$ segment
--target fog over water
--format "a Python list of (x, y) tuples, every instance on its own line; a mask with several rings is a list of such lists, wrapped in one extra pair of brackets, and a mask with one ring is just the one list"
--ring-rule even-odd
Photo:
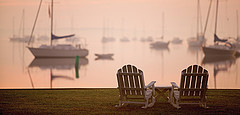
[[(68, 43), (74, 45), (80, 43), (89, 50), (89, 55), (85, 58), (79, 59), (79, 77), (76, 76), (75, 59), (53, 59), (36, 59), (27, 48), (27, 43), (10, 41), (9, 38), (14, 36), (30, 35), (39, 3), (39, 0), (0, 0), (0, 62), (0, 89), (25, 88), (29, 89), (36, 88), (74, 88), (97, 87), (117, 87), (116, 71), (126, 64), (132, 64), (144, 71), (144, 76), (146, 84), (153, 80), (157, 81), (156, 85), (170, 85), (170, 82), (174, 81), (179, 84), (182, 70), (193, 64), (198, 64), (207, 69), (210, 74), (208, 84), (209, 89), (240, 89), (240, 58), (223, 58), (213, 59), (205, 58), (201, 48), (192, 47), (188, 47), (187, 39), (191, 37), (195, 37), (197, 33), (197, 0), (70, 0), (54, 0), (54, 27), (53, 32), (58, 35), (74, 34), (81, 40), (73, 42), (70, 42), (63, 39), (56, 42), (54, 44)], [(228, 37), (237, 37), (237, 28), (236, 11), (240, 12), (240, 0), (220, 0), (219, 6), (218, 27), (217, 32), (219, 37), (223, 38)], [(36, 39), (42, 36), (50, 37), (50, 20), (48, 10), (51, 0), (43, 0), (37, 24), (34, 33), (35, 40), (30, 46), (39, 46), (43, 44), (50, 44), (50, 40), (41, 41)], [(141, 38), (153, 37), (153, 41), (158, 41), (164, 34), (164, 41), (171, 41), (175, 36), (183, 40), (183, 44), (174, 44), (170, 43), (168, 49), (155, 49), (150, 47), (150, 42), (142, 42)], [(211, 12), (206, 33), (207, 45), (213, 44), (214, 22), (216, 0), (213, 0)], [(199, 27), (199, 31), (204, 29), (208, 7), (210, 0), (200, 0), (201, 14), (201, 21), (202, 27)], [(94, 53), (114, 53), (113, 59), (97, 59)], [(115, 41), (105, 43), (101, 42), (103, 36), (114, 37)], [(121, 43), (120, 39), (125, 36), (131, 41)], [(22, 27), (23, 11), (24, 9), (24, 33)]]

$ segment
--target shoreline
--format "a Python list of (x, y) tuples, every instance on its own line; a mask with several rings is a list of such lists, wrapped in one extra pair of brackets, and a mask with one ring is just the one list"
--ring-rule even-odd
[[(161, 97), (157, 98), (157, 102), (155, 103), (153, 107), (145, 109), (140, 108), (143, 105), (130, 104), (121, 108), (117, 108), (114, 106), (118, 104), (118, 97), (119, 93), (118, 89), (114, 88), (82, 88), (78, 89), (75, 88), (73, 89), (17, 89), (18, 90), (10, 89), (0, 90), (0, 114), (158, 114), (162, 113), (173, 114), (190, 114), (188, 113), (197, 114), (240, 114), (240, 90), (236, 89), (211, 89), (207, 90), (207, 105), (209, 108), (205, 109), (200, 107), (197, 105), (185, 105), (180, 109), (175, 108), (169, 103)], [(167, 97), (168, 92), (164, 93)]]

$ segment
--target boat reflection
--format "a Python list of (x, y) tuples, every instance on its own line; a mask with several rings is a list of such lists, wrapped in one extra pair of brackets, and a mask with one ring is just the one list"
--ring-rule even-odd
[(204, 65), (206, 64), (215, 66), (213, 68), (214, 82), (214, 86), (215, 90), (217, 86), (216, 85), (216, 78), (218, 73), (221, 72), (227, 72), (230, 67), (234, 64), (235, 64), (236, 60), (236, 58), (232, 56), (221, 56), (223, 57), (219, 56), (217, 57), (215, 56), (205, 56), (202, 61), (203, 66)]
[[(30, 79), (32, 87), (34, 88), (34, 84), (30, 70), (32, 68), (40, 68), (40, 70), (50, 70), (50, 88), (52, 88), (52, 84), (53, 80), (58, 79), (62, 79), (74, 81), (74, 80), (79, 78), (79, 70), (80, 70), (89, 63), (87, 58), (79, 58), (78, 63), (77, 65), (76, 61), (77, 62), (75, 58), (35, 58), (28, 67), (28, 72)], [(70, 75), (66, 75), (56, 74), (52, 71), (55, 70), (59, 72), (72, 71), (70, 70), (75, 69), (75, 78)]]
[[(188, 46), (188, 52), (192, 55), (194, 56), (196, 60), (196, 63), (200, 63), (199, 60), (200, 59), (202, 59), (201, 47), (198, 47)], [(195, 56), (196, 56), (197, 57), (195, 57)]]
[(99, 57), (95, 58), (95, 60), (114, 60), (114, 58), (112, 57)]
[(159, 60), (161, 64), (158, 66), (162, 69), (160, 70), (159, 70), (161, 74), (161, 77), (160, 75), (162, 82), (164, 80), (165, 76), (165, 65), (164, 61), (165, 63), (165, 58), (164, 54), (167, 52), (171, 52), (170, 51), (168, 47), (151, 47), (150, 46), (151, 50), (156, 51), (156, 53), (160, 55), (161, 61), (159, 58)]
[[(41, 69), (51, 69), (49, 68), (56, 69), (61, 69), (59, 70), (66, 69), (71, 69), (75, 67), (75, 58), (35, 58), (31, 63), (29, 66), (30, 68), (33, 67), (39, 67)], [(79, 67), (83, 66), (88, 64), (88, 59), (86, 58), (79, 58)]]

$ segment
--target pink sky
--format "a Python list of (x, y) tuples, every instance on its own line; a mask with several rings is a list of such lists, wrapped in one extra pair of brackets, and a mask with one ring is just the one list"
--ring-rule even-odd
[[(102, 28), (103, 22), (104, 19), (109, 21), (110, 25), (111, 25), (115, 28), (121, 28), (123, 19), (126, 31), (133, 30), (134, 27), (138, 29), (137, 31), (143, 31), (143, 27), (145, 27), (146, 33), (155, 36), (161, 36), (162, 15), (163, 11), (165, 15), (165, 25), (166, 36), (173, 37), (176, 35), (182, 34), (182, 37), (187, 37), (194, 36), (196, 32), (196, 8), (197, 0), (70, 0), (54, 0), (55, 4), (54, 9), (54, 13), (55, 23), (57, 26), (57, 28), (70, 28), (72, 22), (75, 28)], [(22, 14), (22, 10), (25, 9), (26, 21), (26, 28), (29, 28), (29, 32), (33, 24), (39, 2), (39, 0), (0, 0), (0, 15), (1, 13), (0, 25), (1, 25), (0, 29), (10, 29), (6, 36), (11, 36), (13, 26), (12, 22), (14, 17), (16, 29), (20, 25), (19, 22)], [(236, 36), (236, 10), (240, 10), (240, 0), (220, 0), (219, 19), (219, 32), (223, 34), (222, 36)], [(40, 14), (38, 25), (42, 28), (48, 28), (49, 22), (47, 11), (48, 5), (51, 0), (43, 0), (42, 8)], [(209, 0), (200, 0), (201, 4), (202, 15), (203, 21), (205, 21)], [(212, 34), (213, 30), (213, 20), (215, 8), (215, 4), (216, 0), (213, 0), (213, 5), (211, 15), (212, 20), (209, 20), (209, 34)], [(227, 16), (229, 20), (226, 22)], [(229, 30), (229, 32), (225, 32)]]

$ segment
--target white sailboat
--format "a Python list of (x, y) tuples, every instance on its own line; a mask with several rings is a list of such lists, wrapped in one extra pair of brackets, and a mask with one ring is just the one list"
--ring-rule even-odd
[(164, 12), (162, 15), (162, 35), (161, 39), (163, 40), (159, 41), (156, 41), (151, 43), (150, 46), (154, 48), (168, 48), (169, 42), (170, 41), (167, 42), (163, 41), (164, 37)]
[[(36, 48), (32, 47), (29, 46), (28, 48), (31, 52), (36, 58), (45, 58), (49, 57), (54, 58), (73, 57), (77, 56), (82, 57), (86, 57), (88, 55), (89, 51), (87, 49), (81, 48), (81, 46), (80, 44), (75, 46), (74, 48), (74, 46), (70, 44), (66, 44), (52, 45), (52, 41), (54, 40), (58, 40), (59, 39), (73, 37), (74, 35), (75, 34), (64, 36), (57, 36), (53, 34), (53, 0), (51, 2), (51, 44), (49, 45), (41, 45), (41, 46)], [(33, 34), (33, 32), (36, 22), (39, 12), (41, 6), (42, 0), (40, 2), (40, 7), (39, 7), (37, 15), (32, 32)], [(28, 40), (31, 41), (31, 40), (32, 39)], [(32, 36), (32, 34), (30, 35)]]
[(206, 57), (207, 56), (234, 56), (236, 52), (235, 48), (232, 47), (231, 43), (227, 42), (227, 40), (219, 39), (219, 38), (216, 33), (217, 29), (216, 31), (217, 27), (217, 23), (218, 7), (218, 0), (217, 1), (216, 10), (215, 25), (214, 40), (214, 45), (211, 45), (207, 47), (208, 46), (203, 46), (202, 49)]
[(188, 42), (189, 47), (200, 47), (205, 44), (206, 40), (203, 33), (201, 32), (199, 32), (199, 27), (200, 23), (199, 25), (200, 19), (199, 21), (200, 17), (200, 1), (198, 0), (197, 3), (197, 33), (196, 37), (192, 37), (188, 38), (187, 42)]

